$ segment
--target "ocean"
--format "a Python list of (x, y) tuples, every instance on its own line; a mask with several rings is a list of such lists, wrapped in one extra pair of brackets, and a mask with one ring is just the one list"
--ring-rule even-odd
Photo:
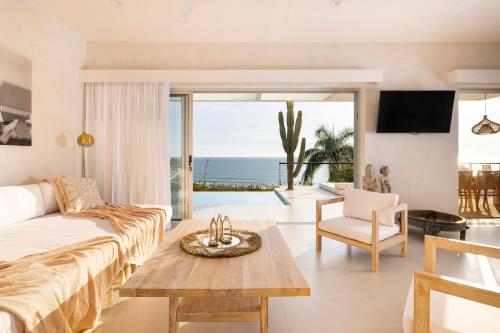
[[(273, 158), (239, 157), (235, 158), (217, 157), (195, 157), (193, 161), (193, 179), (195, 183), (208, 183), (225, 184), (266, 185), (279, 185), (280, 171), (279, 162), (286, 162), (286, 158)], [(281, 165), (281, 182), (286, 184), (286, 165)]]

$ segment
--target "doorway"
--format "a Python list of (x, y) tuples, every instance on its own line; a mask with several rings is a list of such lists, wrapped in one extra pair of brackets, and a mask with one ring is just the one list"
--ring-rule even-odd
[(176, 94), (170, 96), (169, 108), (170, 128), (170, 140), (169, 144), (171, 153), (170, 160), (170, 176), (171, 194), (172, 220), (177, 221), (190, 217), (190, 197), (192, 160), (190, 150), (190, 136), (191, 138), (189, 105), (190, 98), (190, 94)]
[(463, 92), (459, 94), (459, 129), (458, 133), (459, 141), (458, 179), (459, 185), (458, 202), (459, 214), (469, 219), (500, 218), (500, 133), (485, 135), (474, 134), (472, 128), (483, 119), (484, 115), (496, 123), (500, 123), (500, 91), (475, 91), (473, 92)]
[[(286, 155), (280, 138), (277, 112), (282, 111), (286, 115), (287, 106), (286, 101), (294, 101), (295, 118), (302, 111), (302, 125), (300, 137), (306, 137), (306, 157), (300, 172), (294, 180), (296, 186), (317, 186), (321, 183), (334, 182), (353, 182), (354, 178), (356, 110), (357, 93), (352, 91), (339, 92), (263, 92), (193, 93), (193, 207), (195, 211), (223, 205), (239, 205), (271, 206), (284, 204), (274, 193), (274, 188), (285, 185), (286, 179)], [(318, 140), (327, 140), (330, 135), (332, 140), (340, 139), (345, 147), (342, 154), (335, 155), (321, 149), (326, 147), (318, 144)], [(301, 148), (297, 147), (295, 154), (296, 162)]]

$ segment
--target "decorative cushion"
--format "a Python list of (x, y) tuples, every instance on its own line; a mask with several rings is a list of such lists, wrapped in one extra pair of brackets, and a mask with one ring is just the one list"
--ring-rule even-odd
[(59, 208), (54, 191), (53, 186), (50, 182), (45, 181), (41, 181), (39, 184), (45, 208), (45, 214), (49, 214), (51, 213), (58, 212)]
[[(319, 229), (344, 237), (359, 241), (367, 244), (371, 244), (372, 223), (367, 221), (343, 216), (325, 220), (320, 222)], [(399, 225), (388, 226), (379, 224), (379, 242), (396, 234), (400, 231)]]
[[(397, 205), (399, 198), (397, 194), (391, 193), (380, 193), (351, 188), (346, 188), (343, 207), (343, 216), (369, 221), (372, 219), (372, 211), (390, 207)], [(395, 223), (395, 213), (390, 214), (378, 214), (377, 219), (379, 223), (389, 226), (393, 226)]]
[(52, 181), (54, 193), (60, 210), (63, 215), (66, 211), (67, 199), (65, 195), (64, 187), (61, 180), (62, 177), (58, 177), (52, 180)]
[(66, 213), (72, 213), (79, 212), (83, 210), (92, 209), (100, 206), (104, 206), (105, 202), (101, 198), (94, 179), (86, 178), (57, 177), (54, 181), (55, 186), (57, 190), (56, 192), (56, 196), (61, 212)]
[(3, 226), (27, 220), (44, 215), (45, 211), (44, 203), (39, 184), (29, 184), (31, 185), (11, 186), (0, 187), (0, 226)]

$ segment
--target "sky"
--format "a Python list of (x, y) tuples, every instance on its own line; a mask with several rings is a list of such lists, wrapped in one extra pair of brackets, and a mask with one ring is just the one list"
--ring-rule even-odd
[[(235, 101), (227, 102), (205, 102), (199, 101), (194, 103), (193, 114), (193, 151), (194, 157), (281, 157), (285, 156), (279, 133), (278, 112), (282, 110), (286, 114), (286, 102), (239, 102)], [(354, 121), (354, 102), (295, 102), (295, 118), (299, 110), (303, 110), (301, 137), (306, 137), (306, 149), (310, 148), (315, 144), (314, 131), (318, 126), (325, 125), (330, 128), (334, 126), (336, 131), (346, 127), (353, 127)], [(298, 153), (300, 148), (296, 148), (296, 156)]]
[[(193, 147), (195, 157), (281, 157), (285, 156), (279, 135), (278, 120), (278, 111), (286, 111), (285, 102), (194, 102), (193, 126), (194, 130)], [(471, 127), (482, 119), (484, 112), (484, 100), (477, 101), (459, 101), (459, 163), (494, 162), (500, 162), (500, 133), (493, 135), (482, 136), (474, 135), (471, 131)], [(335, 130), (354, 125), (354, 107), (352, 102), (295, 102), (295, 112), (303, 110), (303, 125), (300, 137), (306, 137), (306, 148), (313, 147), (315, 140), (313, 132), (321, 123), (330, 126), (335, 123)], [(500, 124), (500, 97), (488, 99), (487, 109), (489, 118)], [(175, 117), (172, 126), (173, 130), (180, 128), (180, 117)], [(173, 107), (172, 111), (181, 109)]]

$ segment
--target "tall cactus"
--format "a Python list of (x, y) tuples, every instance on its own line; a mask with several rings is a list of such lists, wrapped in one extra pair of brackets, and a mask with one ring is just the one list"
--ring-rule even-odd
[(302, 111), (299, 111), (294, 125), (294, 113), (293, 109), (294, 105), (294, 101), (287, 101), (287, 119), (286, 130), (285, 128), (283, 112), (279, 112), (279, 127), (283, 148), (287, 155), (287, 176), (288, 190), (293, 190), (293, 179), (298, 176), (304, 160), (304, 156), (306, 140), (302, 137), (299, 155), (296, 167), (294, 171), (294, 153), (297, 147), (302, 123)]

